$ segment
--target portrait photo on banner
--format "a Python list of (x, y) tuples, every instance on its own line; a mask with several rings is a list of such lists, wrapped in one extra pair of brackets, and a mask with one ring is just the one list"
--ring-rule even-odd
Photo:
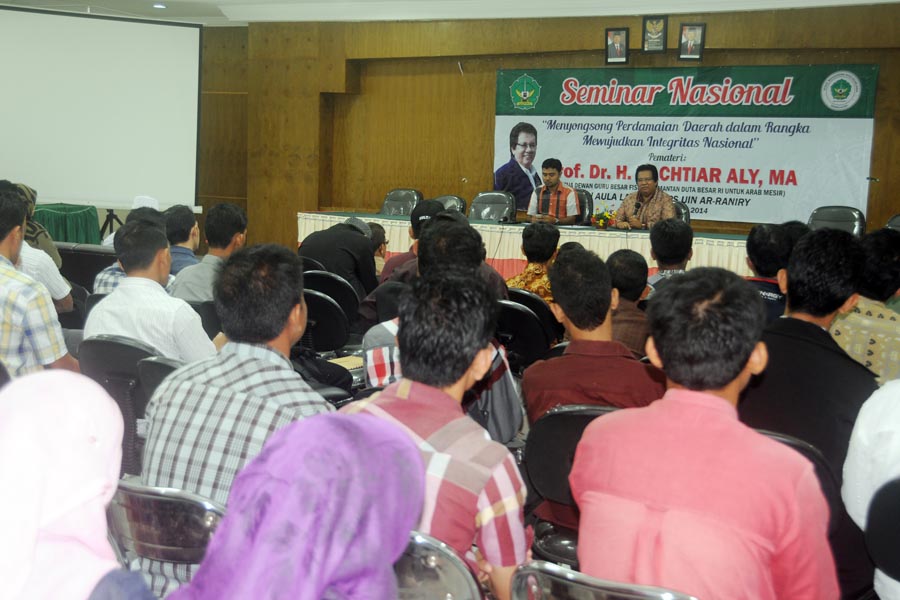
[(624, 64), (628, 62), (628, 38), (629, 28), (619, 27), (617, 28), (608, 28), (605, 30), (606, 34), (606, 64)]
[(661, 15), (654, 15), (643, 17), (642, 40), (642, 48), (645, 53), (664, 53), (667, 48), (667, 16)]
[(706, 23), (682, 23), (680, 27), (680, 45), (679, 60), (701, 61), (706, 39)]

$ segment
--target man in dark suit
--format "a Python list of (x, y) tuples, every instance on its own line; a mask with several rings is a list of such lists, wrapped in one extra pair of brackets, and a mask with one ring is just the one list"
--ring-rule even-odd
[(527, 209), (532, 193), (542, 185), (542, 180), (533, 163), (536, 155), (537, 137), (537, 132), (534, 126), (526, 122), (520, 122), (514, 126), (510, 132), (509, 141), (511, 156), (509, 162), (498, 168), (494, 175), (494, 190), (511, 192), (516, 200), (516, 210), (524, 213)]
[(684, 31), (684, 40), (681, 44), (681, 56), (686, 56), (697, 57), (700, 53), (700, 46), (701, 42), (697, 39), (697, 29), (688, 27)]
[(341, 276), (352, 285), (359, 298), (363, 298), (377, 287), (378, 283), (370, 238), (371, 230), (366, 223), (354, 216), (327, 229), (313, 232), (303, 240), (298, 252), (301, 257), (307, 257), (322, 263), (328, 271)]
[(625, 62), (627, 50), (623, 43), (621, 33), (617, 31), (613, 33), (612, 40), (607, 47), (607, 60), (610, 62), (617, 61)]
[[(799, 241), (790, 257), (787, 270), (779, 270), (777, 276), (781, 291), (787, 295), (786, 314), (769, 325), (762, 336), (770, 354), (766, 372), (755, 378), (747, 388), (739, 407), (740, 419), (749, 426), (784, 433), (804, 440), (822, 451), (839, 483), (853, 425), (862, 404), (877, 388), (874, 374), (848, 356), (830, 336), (827, 330), (837, 315), (851, 311), (859, 298), (858, 290), (864, 262), (864, 253), (857, 239), (843, 231), (824, 229), (810, 233)], [(842, 508), (837, 528), (830, 537), (843, 597), (856, 597), (873, 583), (873, 566), (868, 558), (861, 532)]]

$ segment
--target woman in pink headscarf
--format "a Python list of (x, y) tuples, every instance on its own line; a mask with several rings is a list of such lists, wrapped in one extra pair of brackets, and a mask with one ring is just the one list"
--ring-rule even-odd
[(141, 600), (153, 598), (139, 574), (121, 570), (108, 540), (105, 508), (115, 492), (120, 467), (123, 423), (118, 407), (100, 386), (83, 376), (63, 371), (46, 371), (14, 380), (0, 391), (0, 569), (0, 598), (30, 600)]
[(269, 439), (262, 452), (239, 473), (231, 489), (225, 517), (211, 541), (204, 560), (191, 583), (169, 596), (169, 600), (240, 600), (254, 598), (302, 600), (335, 599), (397, 599), (397, 586), (392, 566), (408, 543), (411, 528), (417, 523), (423, 505), (424, 469), (420, 454), (409, 436), (391, 423), (366, 415), (329, 414), (308, 418), (284, 427)]

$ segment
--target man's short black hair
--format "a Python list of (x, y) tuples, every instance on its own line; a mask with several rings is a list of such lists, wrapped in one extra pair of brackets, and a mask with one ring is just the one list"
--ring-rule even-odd
[(386, 232), (383, 226), (374, 222), (367, 222), (371, 232), (371, 237), (370, 239), (373, 253), (378, 251), (381, 246), (386, 243)]
[(811, 231), (808, 225), (800, 221), (792, 220), (781, 224), (786, 236), (790, 250), (791, 252), (800, 239)]
[(151, 223), (166, 233), (166, 218), (164, 214), (155, 208), (149, 207), (139, 207), (129, 211), (125, 221), (126, 224), (139, 220)]
[(230, 244), (235, 234), (242, 233), (247, 230), (247, 217), (245, 211), (237, 205), (229, 203), (220, 203), (211, 207), (206, 218), (205, 227), (206, 238), (209, 246), (213, 248), (224, 249)]
[(788, 266), (788, 281), (787, 304), (790, 312), (801, 312), (820, 318), (836, 312), (850, 296), (859, 291), (864, 265), (864, 254), (859, 240), (848, 232), (832, 229), (820, 229), (809, 233), (800, 239), (793, 251)]
[(584, 250), (585, 248), (581, 243), (573, 241), (569, 241), (564, 243), (559, 246), (558, 256), (566, 252), (577, 249), (580, 250)]
[(672, 218), (656, 222), (651, 229), (649, 235), (651, 246), (657, 260), (661, 266), (679, 265), (686, 262), (689, 258), (692, 249), (693, 233), (691, 226), (679, 219)]
[(23, 226), (26, 218), (26, 210), (25, 203), (21, 197), (21, 192), (15, 185), (5, 180), (0, 181), (0, 241), (4, 240), (14, 228)]
[(126, 274), (139, 269), (144, 269), (150, 266), (160, 250), (168, 248), (169, 244), (165, 234), (165, 230), (153, 222), (140, 219), (134, 219), (124, 224), (114, 235), (114, 247), (117, 258)]
[(423, 228), (418, 244), (418, 269), (420, 274), (439, 273), (454, 268), (471, 272), (479, 268), (484, 258), (484, 247), (480, 233), (466, 222), (459, 222), (448, 214), (440, 213)]
[(230, 341), (262, 344), (276, 338), (283, 330), (292, 309), (301, 302), (303, 294), (303, 277), (302, 260), (283, 246), (275, 244), (265, 244), (242, 249), (232, 254), (226, 262), (215, 284), (214, 291), (215, 306), (221, 322), (222, 330)]
[(522, 234), (523, 246), (523, 251), (529, 263), (545, 263), (549, 261), (557, 249), (560, 233), (557, 227), (551, 224), (542, 222), (528, 224), (524, 229)]
[(600, 326), (605, 320), (611, 304), (611, 276), (605, 263), (592, 251), (575, 249), (558, 256), (549, 270), (548, 276), (555, 303), (559, 305), (573, 324), (581, 330), (593, 330)]
[(647, 315), (650, 332), (667, 378), (691, 390), (701, 391), (722, 389), (740, 374), (761, 337), (765, 324), (765, 308), (759, 292), (748, 282), (736, 274), (721, 268), (700, 267), (672, 277), (667, 284), (654, 293), (648, 303)]
[(643, 164), (638, 166), (635, 172), (635, 181), (637, 181), (639, 174), (643, 171), (650, 171), (655, 182), (658, 182), (658, 170), (656, 166), (652, 164)]
[(543, 161), (542, 165), (542, 169), (555, 169), (558, 173), (562, 173), (562, 164), (560, 160), (556, 158), (548, 158)]
[(746, 247), (747, 254), (756, 271), (761, 277), (774, 278), (779, 270), (787, 267), (792, 248), (787, 235), (783, 226), (772, 224), (760, 224), (753, 227), (747, 236)]
[(885, 302), (895, 294), (900, 286), (900, 231), (888, 228), (884, 228), (869, 233), (862, 237), (861, 243), (865, 256), (865, 265), (859, 292), (866, 297), (881, 302)]
[(164, 212), (166, 227), (166, 233), (168, 240), (171, 245), (187, 242), (190, 238), (191, 231), (196, 224), (196, 218), (191, 208), (184, 205), (175, 205), (170, 207)]
[(397, 338), (403, 375), (411, 380), (435, 387), (446, 387), (458, 381), (470, 367), (477, 353), (488, 346), (496, 329), (497, 299), (483, 279), (452, 271), (445, 273), (435, 273), (417, 278), (411, 287), (401, 295), (399, 306), (399, 326)]
[(638, 300), (646, 289), (648, 277), (648, 265), (644, 257), (636, 251), (625, 249), (621, 249), (612, 253), (607, 259), (606, 263), (610, 273), (612, 287), (618, 289), (620, 297), (633, 302)]
[(526, 122), (519, 122), (511, 129), (509, 139), (510, 141), (509, 146), (511, 150), (514, 149), (518, 142), (519, 135), (523, 132), (535, 136), (535, 144), (537, 141), (537, 131), (534, 126)]

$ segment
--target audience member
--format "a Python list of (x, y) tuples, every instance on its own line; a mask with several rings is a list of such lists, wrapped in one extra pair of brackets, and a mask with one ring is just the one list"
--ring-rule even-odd
[(635, 178), (639, 190), (626, 196), (616, 214), (616, 227), (620, 229), (652, 229), (656, 223), (668, 219), (673, 219), (675, 215), (674, 203), (672, 197), (658, 188), (658, 171), (655, 165), (649, 164), (644, 164), (637, 167)]
[(467, 555), (474, 543), (483, 558), (479, 566), (490, 581), (495, 594), (501, 600), (510, 599), (510, 578), (516, 566), (525, 561), (528, 544), (523, 526), (522, 509), (526, 492), (514, 459), (506, 448), (488, 439), (482, 427), (465, 415), (460, 405), (467, 390), (488, 372), (494, 349), (490, 342), (496, 326), (496, 298), (480, 278), (451, 272), (417, 279), (401, 300), (398, 341), (404, 378), (374, 396), (350, 404), (341, 410), (351, 413), (368, 413), (398, 424), (416, 441), (423, 456), (427, 472), (425, 505), (418, 530), (431, 535), (450, 545), (459, 555)]
[(44, 368), (60, 368), (79, 371), (78, 363), (67, 351), (64, 337), (55, 312), (52, 298), (46, 288), (27, 275), (16, 270), (14, 266), (19, 260), (25, 234), (26, 212), (24, 204), (20, 201), (19, 192), (12, 184), (0, 182), (0, 314), (2, 321), (0, 328), (0, 360), (13, 378)]
[(386, 236), (386, 232), (383, 226), (374, 222), (367, 222), (372, 235), (370, 240), (375, 262), (376, 276), (380, 276), (384, 267), (387, 248), (389, 241)]
[(524, 271), (506, 281), (507, 287), (520, 288), (536, 294), (548, 303), (553, 303), (553, 296), (547, 274), (548, 269), (556, 254), (560, 233), (556, 226), (542, 222), (536, 222), (524, 227), (522, 234), (522, 251), (527, 261)]
[[(749, 426), (788, 434), (810, 443), (823, 453), (836, 477), (840, 480), (852, 428), (861, 405), (877, 387), (873, 374), (846, 354), (827, 332), (837, 314), (849, 312), (857, 302), (864, 257), (859, 242), (848, 232), (822, 228), (800, 239), (791, 255), (787, 269), (778, 272), (780, 290), (787, 295), (786, 316), (769, 324), (762, 336), (770, 355), (769, 368), (747, 386), (739, 408), (741, 420)], [(872, 583), (873, 567), (868, 558), (861, 533), (842, 509), (837, 530), (832, 533), (831, 540), (843, 596), (856, 597)]]
[[(165, 379), (153, 395), (146, 410), (149, 427), (141, 477), (144, 484), (183, 489), (225, 504), (234, 478), (243, 465), (259, 453), (268, 438), (281, 426), (334, 409), (294, 371), (288, 358), (292, 346), (301, 339), (306, 324), (307, 312), (303, 296), (302, 261), (287, 249), (276, 245), (261, 245), (235, 252), (226, 262), (215, 286), (216, 308), (229, 341), (217, 355), (183, 367)], [(150, 574), (154, 593), (166, 592), (190, 579), (191, 566), (146, 561), (142, 568)]]
[[(127, 275), (118, 261), (98, 272), (94, 280), (93, 293), (100, 294), (110, 294)], [(155, 208), (144, 206), (140, 206), (130, 211), (125, 221), (126, 225), (135, 221), (145, 221), (159, 227), (165, 234), (165, 216)], [(168, 274), (167, 281), (163, 284), (166, 288), (167, 292), (171, 292), (174, 277)], [(112, 246), (114, 241), (115, 233), (107, 237), (110, 241), (108, 245)]]
[(171, 287), (171, 295), (189, 302), (204, 302), (213, 300), (213, 291), (215, 282), (226, 260), (236, 251), (242, 248), (246, 241), (247, 219), (245, 211), (235, 204), (221, 203), (210, 208), (206, 220), (205, 227), (208, 252), (196, 265), (187, 267), (179, 273)]
[(72, 288), (68, 281), (62, 276), (51, 257), (42, 250), (33, 248), (27, 243), (22, 243), (19, 260), (15, 267), (46, 287), (52, 299), (57, 313), (71, 312), (74, 308), (74, 303), (71, 293)]
[(574, 189), (564, 185), (561, 181), (562, 164), (560, 160), (555, 158), (547, 158), (542, 164), (542, 177), (544, 184), (534, 190), (531, 195), (527, 211), (532, 223), (540, 222), (561, 225), (571, 225), (575, 223), (580, 213), (578, 196)]
[(522, 390), (530, 424), (534, 422), (556, 405), (585, 404), (624, 407), (644, 406), (661, 397), (665, 390), (665, 379), (658, 369), (639, 362), (627, 347), (613, 340), (610, 314), (619, 302), (619, 291), (612, 288), (609, 269), (593, 251), (568, 251), (550, 267), (550, 280), (557, 297), (550, 310), (564, 326), (570, 341), (562, 356), (535, 363), (524, 372)]
[(861, 241), (866, 257), (859, 291), (861, 295), (859, 301), (852, 311), (837, 316), (831, 327), (831, 333), (838, 345), (857, 361), (877, 374), (879, 384), (900, 377), (900, 315), (885, 304), (892, 298), (900, 296), (900, 231), (884, 228), (865, 235)]
[(570, 250), (577, 249), (581, 249), (581, 250), (585, 249), (583, 245), (578, 242), (570, 241), (564, 243), (560, 245), (556, 255), (559, 255)]
[(25, 231), (25, 242), (33, 248), (41, 250), (50, 256), (58, 270), (62, 265), (62, 259), (56, 246), (52, 238), (46, 228), (34, 219), (34, 214), (36, 206), (37, 192), (32, 188), (19, 182), (16, 186), (21, 193), (22, 198), (26, 204), (26, 209), (27, 219)]
[(200, 240), (199, 226), (192, 209), (184, 205), (175, 205), (168, 208), (164, 213), (166, 228), (166, 235), (170, 245), (170, 252), (172, 257), (171, 274), (176, 275), (184, 268), (198, 263), (195, 253), (199, 246)]
[(647, 262), (641, 254), (629, 249), (621, 249), (612, 253), (606, 262), (611, 276), (612, 287), (618, 290), (619, 298), (618, 306), (612, 310), (612, 339), (623, 344), (638, 357), (645, 356), (645, 345), (649, 332), (645, 312), (638, 307), (638, 302), (647, 291), (648, 269)]
[(587, 427), (579, 443), (569, 481), (581, 512), (578, 552), (581, 571), (596, 577), (675, 589), (699, 598), (820, 600), (837, 598), (838, 588), (827, 540), (828, 508), (812, 465), (797, 452), (739, 423), (735, 408), (742, 388), (767, 366), (766, 346), (759, 341), (766, 317), (762, 299), (740, 276), (718, 268), (699, 268), (674, 278), (649, 302), (648, 315), (651, 333), (646, 349), (651, 362), (665, 372), (669, 388), (663, 398), (644, 408), (621, 410), (598, 418)]
[(422, 508), (424, 489), (424, 467), (415, 445), (401, 429), (370, 416), (327, 415), (285, 426), (267, 441), (263, 451), (240, 471), (229, 494), (228, 511), (212, 538), (203, 561), (191, 583), (167, 597), (171, 600), (242, 600), (250, 598), (340, 599), (384, 599), (399, 598), (393, 565), (408, 544), (412, 527), (417, 523)]
[(123, 421), (117, 405), (99, 385), (81, 375), (59, 372), (28, 375), (11, 383), (0, 392), (0, 475), (0, 528), (3, 532), (3, 542), (0, 546), (0, 597), (7, 599), (50, 599), (59, 600), (112, 599), (155, 600), (139, 574), (121, 569), (108, 539), (105, 509), (116, 489), (120, 469)]
[(435, 216), (445, 210), (443, 205), (438, 200), (425, 200), (416, 204), (411, 213), (410, 218), (409, 237), (414, 241), (407, 252), (396, 254), (386, 261), (379, 280), (383, 282), (389, 279), (394, 269), (416, 258), (416, 254), (417, 240), (419, 239), (423, 226), (427, 223)]
[(303, 240), (298, 251), (300, 256), (313, 259), (321, 263), (327, 270), (344, 278), (353, 286), (359, 298), (363, 298), (373, 291), (378, 284), (375, 274), (375, 264), (370, 242), (371, 232), (366, 222), (352, 216), (344, 222), (334, 225), (327, 229), (313, 232)]
[(652, 226), (649, 237), (651, 245), (651, 257), (657, 262), (658, 272), (648, 278), (648, 284), (651, 288), (651, 295), (666, 284), (668, 278), (685, 272), (686, 266), (692, 256), (693, 232), (690, 225), (678, 219), (670, 218), (658, 222)]
[(781, 225), (787, 237), (788, 244), (792, 252), (797, 243), (804, 236), (811, 231), (808, 225), (799, 221), (794, 220), (785, 222)]
[[(900, 476), (900, 380), (895, 380), (887, 383), (878, 390), (862, 405), (851, 435), (847, 456), (843, 468), (842, 498), (847, 511), (861, 531), (866, 527), (869, 506), (874, 495), (883, 485)], [(874, 589), (881, 600), (900, 600), (900, 582), (876, 568), (874, 578)]]
[(753, 227), (748, 235), (746, 243), (747, 256), (746, 263), (754, 276), (746, 278), (758, 291), (765, 303), (767, 310), (767, 323), (770, 323), (784, 314), (785, 304), (785, 297), (781, 291), (776, 277), (779, 270), (787, 268), (788, 262), (792, 249), (788, 235), (783, 226), (770, 224), (761, 224)]
[(84, 339), (102, 335), (117, 335), (131, 338), (152, 346), (163, 356), (185, 362), (192, 362), (216, 353), (216, 348), (203, 329), (200, 317), (185, 301), (169, 296), (163, 287), (169, 276), (171, 259), (165, 231), (154, 224), (141, 220), (132, 220), (117, 231), (114, 242), (117, 257), (126, 275), (112, 292), (98, 302), (87, 316), (84, 329)]

